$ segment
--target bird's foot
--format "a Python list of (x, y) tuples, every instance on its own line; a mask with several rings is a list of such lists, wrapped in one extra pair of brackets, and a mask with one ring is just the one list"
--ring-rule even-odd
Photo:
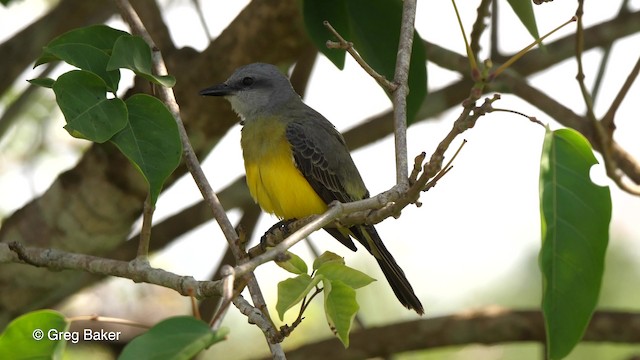
[(279, 221), (266, 231), (260, 240), (261, 247), (266, 250), (267, 247), (271, 247), (275, 246), (287, 237), (290, 233), (289, 229), (289, 225), (297, 219), (288, 219)]

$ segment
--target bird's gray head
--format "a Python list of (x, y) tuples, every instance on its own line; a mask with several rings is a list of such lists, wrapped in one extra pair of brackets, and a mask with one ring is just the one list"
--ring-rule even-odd
[(223, 96), (231, 103), (233, 110), (245, 120), (260, 116), (267, 116), (276, 112), (293, 99), (300, 99), (293, 89), (287, 77), (279, 71), (277, 67), (270, 64), (260, 63), (254, 63), (239, 68), (223, 83), (208, 88), (200, 91), (200, 95), (217, 96)]

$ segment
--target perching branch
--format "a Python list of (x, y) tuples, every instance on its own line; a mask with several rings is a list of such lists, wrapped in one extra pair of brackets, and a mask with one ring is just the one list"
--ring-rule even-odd
[(354, 48), (352, 43), (343, 38), (328, 21), (324, 21), (323, 24), (338, 40), (338, 42), (328, 41), (326, 44), (328, 48), (337, 49), (342, 49), (346, 50), (363, 69), (366, 72), (376, 80), (380, 86), (389, 91), (394, 91), (397, 85), (388, 80), (382, 75), (375, 71), (357, 52)]

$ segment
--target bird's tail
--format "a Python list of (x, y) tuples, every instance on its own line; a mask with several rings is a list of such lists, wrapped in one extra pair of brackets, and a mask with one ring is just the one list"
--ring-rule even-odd
[(423, 306), (415, 294), (413, 289), (403, 271), (383, 243), (376, 230), (373, 225), (363, 225), (354, 227), (350, 229), (355, 236), (377, 260), (380, 267), (399, 301), (406, 307), (414, 310), (420, 315), (424, 314)]

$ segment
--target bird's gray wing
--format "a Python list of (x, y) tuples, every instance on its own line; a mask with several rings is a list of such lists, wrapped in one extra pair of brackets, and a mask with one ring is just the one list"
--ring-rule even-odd
[(297, 167), (311, 186), (324, 202), (328, 204), (335, 200), (342, 202), (348, 202), (357, 200), (345, 190), (344, 181), (341, 177), (340, 169), (336, 169), (336, 166), (330, 162), (336, 155), (335, 153), (329, 154), (329, 152), (344, 152), (349, 156), (345, 146), (338, 141), (330, 138), (331, 134), (314, 134), (313, 131), (322, 132), (325, 130), (321, 128), (310, 129), (304, 127), (310, 125), (293, 122), (286, 127), (286, 137), (290, 144), (295, 163)]
[[(323, 201), (328, 204), (336, 200), (343, 202), (348, 202), (360, 199), (364, 196), (368, 196), (361, 179), (344, 143), (337, 131), (329, 131), (323, 126), (309, 128), (315, 124), (310, 123), (290, 122), (286, 129), (286, 137), (290, 144), (296, 166), (314, 190)], [(328, 227), (324, 229), (344, 245), (353, 251), (357, 249), (349, 236), (339, 229), (334, 227)], [(364, 193), (354, 196), (347, 191), (344, 183), (346, 178), (358, 184), (357, 189), (363, 188)]]

